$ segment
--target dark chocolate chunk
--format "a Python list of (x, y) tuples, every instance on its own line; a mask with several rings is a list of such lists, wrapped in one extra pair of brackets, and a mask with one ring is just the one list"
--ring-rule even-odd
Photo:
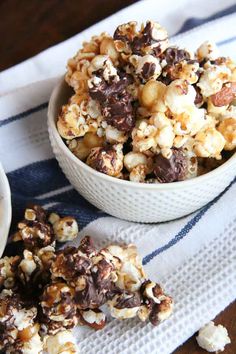
[(158, 154), (155, 159), (154, 166), (154, 173), (158, 180), (162, 183), (168, 183), (176, 181), (181, 181), (185, 178), (187, 170), (187, 161), (185, 156), (182, 150), (173, 148), (175, 149), (172, 149), (172, 155), (169, 159), (165, 158), (162, 154)]

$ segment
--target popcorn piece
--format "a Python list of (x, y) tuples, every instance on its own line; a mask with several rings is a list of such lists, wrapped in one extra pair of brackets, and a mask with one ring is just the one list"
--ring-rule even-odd
[(177, 149), (173, 148), (171, 157), (169, 159), (162, 156), (164, 155), (161, 154), (157, 155), (154, 162), (154, 173), (158, 180), (162, 183), (164, 182), (167, 183), (184, 180), (187, 172), (187, 160), (182, 150)]
[(37, 269), (39, 271), (42, 267), (40, 260), (37, 256), (33, 255), (33, 253), (28, 250), (24, 250), (23, 255), (24, 258), (21, 261), (18, 266), (18, 272), (19, 276), (23, 283), (26, 283), (32, 280), (32, 275), (36, 273)]
[(78, 309), (84, 310), (89, 308), (91, 309), (95, 309), (103, 305), (107, 300), (109, 293), (110, 295), (111, 283), (111, 278), (106, 282), (102, 282), (105, 287), (103, 288), (99, 285), (99, 281), (96, 281), (93, 276), (87, 275), (81, 275), (72, 283), (75, 288), (75, 299)]
[(223, 149), (225, 145), (226, 141), (223, 135), (218, 131), (214, 128), (211, 128), (211, 127), (199, 132), (198, 132), (195, 138), (194, 149), (194, 151), (198, 157), (212, 157), (218, 159), (222, 158), (221, 157), (221, 152)]
[(155, 326), (169, 318), (173, 311), (173, 302), (171, 298), (167, 296), (165, 296), (165, 298), (161, 300), (161, 303), (159, 304), (155, 304), (152, 309), (150, 314), (149, 317), (150, 322)]
[(162, 299), (166, 298), (165, 297), (162, 288), (157, 284), (149, 280), (142, 284), (142, 287), (141, 292), (144, 294), (142, 295), (155, 303), (160, 304)]
[(142, 89), (140, 99), (142, 104), (153, 112), (157, 111), (158, 112), (165, 112), (167, 108), (164, 102), (164, 96), (166, 91), (166, 87), (163, 83), (158, 81), (151, 80), (146, 83)]
[(144, 54), (153, 54), (157, 56), (164, 52), (168, 45), (168, 35), (166, 30), (158, 23), (153, 22), (151, 21), (147, 21), (146, 25), (141, 32), (139, 36), (135, 37), (134, 38), (132, 43), (131, 44), (132, 52), (135, 54), (143, 53)]
[[(40, 336), (45, 339), (49, 335), (54, 335), (61, 331), (65, 331), (65, 327), (63, 321), (53, 321), (47, 318), (46, 316), (42, 315), (40, 318)], [(73, 324), (72, 322), (71, 326), (69, 326), (67, 327), (71, 328), (75, 325), (77, 325), (77, 321)]]
[(14, 353), (31, 354), (41, 354), (43, 350), (43, 343), (38, 333), (38, 328), (37, 324), (35, 325), (18, 332), (18, 337), (14, 344), (7, 346), (6, 354)]
[(141, 303), (141, 301), (140, 296), (138, 292), (133, 293), (126, 290), (121, 293), (114, 296), (112, 300), (108, 301), (108, 304), (110, 312), (112, 317), (123, 320), (124, 319), (132, 318), (136, 316), (140, 307)]
[(117, 50), (116, 49), (114, 41), (111, 37), (106, 37), (101, 41), (100, 48), (100, 53), (104, 55), (107, 55), (112, 61), (115, 65), (117, 63), (119, 56), (119, 54)]
[(236, 148), (236, 118), (226, 118), (221, 122), (217, 128), (217, 130), (221, 133), (224, 138), (226, 142), (225, 143), (224, 149), (227, 150), (232, 150)]
[(202, 96), (207, 97), (212, 96), (221, 90), (224, 83), (230, 81), (231, 75), (231, 71), (225, 66), (227, 65), (214, 65), (208, 64), (206, 68), (203, 72), (197, 85), (200, 88)]
[(157, 58), (150, 54), (142, 56), (132, 55), (129, 60), (134, 67), (137, 75), (141, 77), (141, 79), (145, 80), (146, 81), (152, 79), (156, 80), (158, 78), (161, 73), (161, 69), (160, 62)]
[(219, 51), (215, 43), (210, 41), (204, 41), (197, 50), (196, 54), (199, 61), (208, 60), (214, 60), (218, 58), (219, 56)]
[(90, 327), (96, 330), (100, 330), (100, 329), (104, 328), (104, 327), (106, 323), (106, 317), (104, 313), (101, 310), (97, 309), (92, 309), (94, 310), (89, 309), (88, 310), (80, 311), (80, 317), (82, 324), (88, 325)]
[(169, 78), (170, 78), (171, 82), (172, 80), (181, 79), (186, 81), (190, 84), (193, 84), (197, 82), (199, 78), (199, 63), (195, 61), (185, 60), (181, 60), (183, 61), (178, 62), (174, 65), (165, 67), (164, 68), (163, 76)]
[(131, 172), (133, 169), (139, 165), (146, 165), (148, 164), (148, 160), (147, 156), (142, 153), (138, 152), (130, 152), (124, 156), (124, 166), (125, 166), (127, 170)]
[[(86, 96), (81, 96), (81, 99), (79, 103), (69, 103), (63, 106), (58, 118), (57, 125), (58, 130), (60, 135), (65, 139), (71, 140), (77, 137), (82, 137), (88, 132), (96, 130), (98, 124), (96, 120), (102, 113), (98, 112), (96, 118), (94, 112), (95, 111), (88, 111), (91, 110), (91, 104)], [(89, 116), (89, 112), (93, 115), (93, 117)], [(96, 108), (98, 109), (98, 105)]]
[(87, 89), (87, 81), (89, 77), (88, 72), (88, 66), (90, 65), (90, 61), (97, 55), (98, 55), (100, 51), (100, 47), (103, 39), (109, 37), (108, 33), (103, 33), (98, 36), (93, 36), (89, 42), (84, 42), (82, 49), (78, 51), (74, 58), (68, 60), (67, 71), (65, 79), (68, 84), (73, 87), (75, 91), (79, 94), (85, 92)]
[(158, 112), (160, 113), (153, 114), (150, 119), (150, 123), (152, 124), (157, 128), (157, 132), (155, 138), (156, 143), (157, 143), (160, 148), (171, 148), (173, 145), (174, 138), (175, 136), (172, 124), (170, 119), (168, 119), (164, 113)]
[(63, 322), (62, 323), (65, 328), (68, 327), (74, 326), (77, 324), (78, 320), (76, 316), (76, 307), (74, 299), (74, 290), (65, 283), (61, 282), (57, 282), (47, 286), (44, 290), (41, 300), (40, 304), (42, 308), (43, 314), (49, 319), (53, 321)]
[(135, 245), (130, 244), (130, 245), (122, 247), (115, 245), (111, 245), (106, 248), (113, 256), (121, 260), (121, 265), (117, 271), (117, 280), (115, 283), (119, 288), (124, 289), (130, 291), (135, 291), (139, 289), (145, 277), (145, 273), (142, 264), (141, 260), (137, 252), (137, 249)]
[[(107, 55), (97, 55), (97, 56), (93, 58), (89, 67), (88, 68), (88, 72), (91, 77), (95, 71), (96, 74), (96, 71), (101, 70), (102, 70), (102, 77), (103, 77), (105, 81), (109, 82), (111, 78), (116, 82), (119, 81), (119, 77), (117, 73), (117, 69), (114, 66), (112, 62)], [(89, 88), (92, 82), (90, 80), (89, 84)]]
[(86, 274), (92, 266), (92, 262), (85, 254), (78, 250), (74, 247), (67, 247), (62, 250), (58, 251), (54, 260), (52, 261), (51, 268), (52, 278), (61, 278), (67, 281), (69, 281), (74, 278), (80, 275)]
[(117, 176), (121, 171), (123, 167), (123, 157), (122, 146), (121, 144), (117, 144), (110, 147), (109, 146), (104, 148), (94, 148), (92, 149), (90, 154), (87, 159), (87, 164), (96, 170), (103, 173), (107, 174), (111, 176)]
[(32, 307), (28, 309), (24, 308), (22, 303), (19, 298), (19, 296), (13, 293), (12, 290), (3, 290), (0, 294), (0, 323), (4, 324), (8, 328), (13, 327), (20, 331), (30, 326), (33, 322), (37, 314), (37, 307)]
[(10, 289), (14, 287), (16, 279), (15, 280), (17, 269), (17, 267), (20, 261), (20, 257), (19, 256), (15, 256), (13, 257), (5, 257), (1, 259), (0, 260), (0, 290), (2, 286), (3, 287), (7, 289)]
[(52, 262), (55, 257), (55, 249), (54, 247), (50, 245), (40, 249), (36, 252), (36, 255), (40, 260), (42, 267), (43, 270), (49, 270)]
[(159, 323), (165, 320), (172, 314), (173, 310), (173, 303), (172, 298), (164, 294), (163, 290), (160, 285), (153, 282), (147, 279), (142, 285), (140, 291), (143, 299), (143, 303), (138, 312), (138, 317), (143, 321), (149, 320), (154, 326), (158, 325)]
[(157, 146), (157, 143), (155, 138), (157, 133), (157, 128), (152, 124), (148, 124), (150, 123), (146, 120), (140, 120), (135, 127), (132, 132), (132, 136), (133, 142), (132, 141), (134, 151), (143, 152), (148, 150)]
[(173, 114), (180, 114), (184, 112), (189, 109), (189, 107), (193, 106), (196, 95), (196, 91), (194, 90), (193, 86), (189, 85), (186, 81), (179, 79), (171, 82), (167, 87), (166, 93), (165, 96), (165, 103)]
[(196, 338), (197, 341), (199, 346), (209, 352), (213, 352), (224, 351), (226, 345), (230, 343), (231, 343), (231, 341), (228, 335), (227, 329), (225, 328), (221, 325), (217, 325), (217, 327), (212, 321), (199, 330), (199, 334)]
[[(51, 225), (46, 222), (46, 214), (44, 210), (39, 206), (33, 206), (30, 213), (31, 213), (30, 220), (26, 219), (19, 223), (18, 222), (18, 227), (19, 231), (13, 236), (13, 241), (17, 241), (22, 240), (26, 249), (32, 250), (38, 248), (45, 247), (49, 245), (54, 245), (54, 237)], [(32, 210), (35, 211), (35, 220), (31, 220), (32, 214)]]
[(109, 143), (113, 144), (120, 143), (124, 143), (127, 141), (128, 137), (125, 133), (125, 132), (119, 130), (112, 126), (108, 125), (107, 126), (105, 129), (105, 133), (106, 141)]
[(110, 296), (110, 292), (111, 293), (114, 286), (114, 281), (117, 281), (116, 268), (119, 264), (119, 260), (114, 259), (111, 254), (108, 253), (106, 249), (99, 252), (91, 258), (92, 263), (92, 267), (88, 268), (87, 275), (82, 275), (74, 279), (72, 283), (75, 288), (75, 297), (78, 308), (83, 310), (88, 308), (93, 309), (97, 308), (104, 304)]
[(49, 336), (46, 340), (46, 347), (45, 349), (47, 350), (48, 354), (77, 354), (79, 353), (78, 348), (76, 345), (75, 340), (71, 332), (67, 330), (59, 332), (57, 334), (53, 336)]
[(77, 220), (76, 222), (75, 218), (68, 216), (61, 218), (53, 223), (53, 228), (55, 235), (56, 239), (58, 242), (62, 242), (71, 241), (77, 237), (78, 235), (79, 230)]
[(152, 172), (152, 168), (153, 162), (151, 157), (149, 158), (145, 155), (143, 153), (137, 152), (130, 152), (124, 156), (124, 165), (129, 172), (130, 172), (129, 179), (134, 182), (144, 182), (147, 174)]
[(176, 135), (184, 135), (186, 134), (192, 136), (196, 135), (206, 124), (205, 111), (204, 109), (199, 109), (194, 106), (193, 106), (181, 114), (175, 115), (175, 120), (174, 127), (173, 129)]
[(1, 323), (0, 325), (0, 349), (3, 353), (7, 353), (7, 348), (13, 346), (17, 338), (18, 331), (17, 329), (12, 327), (6, 329)]

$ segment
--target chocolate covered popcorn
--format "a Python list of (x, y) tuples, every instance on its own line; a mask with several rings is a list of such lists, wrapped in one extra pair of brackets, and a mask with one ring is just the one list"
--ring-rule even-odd
[[(13, 235), (13, 242), (20, 242), (24, 248), (17, 256), (0, 258), (0, 350), (5, 353), (40, 354), (45, 350), (48, 354), (71, 353), (79, 353), (75, 340), (70, 330), (77, 326), (87, 326), (94, 330), (101, 330), (112, 317), (121, 320), (136, 318), (157, 325), (170, 316), (173, 310), (173, 299), (165, 294), (160, 285), (147, 279), (137, 248), (133, 244), (125, 245), (112, 244), (100, 249), (95, 246), (91, 237), (87, 236), (82, 239), (78, 247), (68, 246), (57, 250), (57, 242), (71, 241), (78, 235), (78, 225), (75, 219), (69, 216), (62, 217), (55, 213), (49, 214), (39, 206), (33, 205), (25, 211), (24, 220), (18, 224), (19, 230)], [(131, 152), (126, 155), (125, 163), (127, 170), (133, 172), (137, 166), (146, 166), (150, 168), (149, 157), (139, 152)]]
[[(224, 161), (226, 155), (223, 151), (229, 151), (227, 158), (235, 151), (235, 117), (227, 114), (235, 109), (236, 87), (236, 65), (230, 58), (219, 56), (218, 49), (214, 43), (206, 41), (197, 49), (195, 54), (185, 49), (170, 45), (166, 30), (158, 23), (149, 20), (139, 28), (135, 21), (119, 25), (112, 36), (106, 33), (93, 37), (89, 42), (85, 42), (74, 58), (69, 60), (65, 80), (74, 89), (74, 94), (60, 112), (57, 123), (59, 133), (73, 154), (96, 170), (110, 176), (142, 183), (166, 183), (190, 179), (214, 168), (209, 159), (215, 159), (214, 169), (221, 164), (222, 156)], [(209, 168), (202, 167), (209, 163)]]

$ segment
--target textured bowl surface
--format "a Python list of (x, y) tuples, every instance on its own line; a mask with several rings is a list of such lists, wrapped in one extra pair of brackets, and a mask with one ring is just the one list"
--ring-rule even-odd
[(1, 162), (0, 165), (0, 258), (3, 252), (7, 241), (11, 220), (11, 196), (9, 184), (6, 176), (2, 167)]
[(117, 179), (98, 172), (88, 166), (73, 155), (64, 143), (58, 132), (55, 124), (60, 107), (66, 103), (71, 93), (71, 91), (62, 78), (55, 88), (50, 99), (48, 114), (48, 127), (51, 144), (55, 155), (63, 171), (71, 183), (79, 193), (95, 206), (109, 214), (119, 218), (137, 222), (161, 222), (176, 219), (197, 210), (213, 199), (221, 192), (225, 189), (235, 176), (236, 170), (236, 154), (220, 167), (206, 174), (187, 181), (164, 184), (143, 184), (127, 181)]

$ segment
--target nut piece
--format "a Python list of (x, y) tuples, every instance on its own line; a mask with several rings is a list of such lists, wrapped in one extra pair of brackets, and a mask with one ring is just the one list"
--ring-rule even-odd
[(99, 309), (95, 309), (91, 310), (92, 309), (88, 309), (83, 311), (81, 309), (79, 313), (80, 315), (80, 320), (82, 323), (83, 324), (87, 325), (92, 328), (96, 330), (100, 330), (101, 329), (105, 326), (106, 322), (106, 317), (104, 313), (100, 310)]
[(236, 95), (236, 82), (229, 82), (224, 85), (220, 91), (211, 96), (211, 100), (214, 106), (219, 107), (228, 105), (235, 99)]
[(115, 144), (115, 145), (102, 148), (94, 148), (92, 149), (90, 154), (87, 159), (86, 163), (93, 168), (98, 171), (106, 174), (112, 176), (118, 176), (121, 171), (123, 167), (123, 159), (122, 144)]
[(231, 341), (228, 335), (227, 329), (221, 325), (216, 325), (211, 321), (202, 328), (200, 329), (197, 337), (196, 338), (197, 341), (199, 346), (209, 352), (213, 352), (224, 351), (226, 345), (230, 343), (231, 343)]
[(46, 349), (48, 353), (49, 354), (77, 354), (79, 353), (78, 348), (75, 342), (75, 340), (71, 332), (72, 331), (64, 330), (66, 331), (61, 331), (57, 333), (57, 334), (53, 336), (49, 336), (46, 340), (45, 350)]

